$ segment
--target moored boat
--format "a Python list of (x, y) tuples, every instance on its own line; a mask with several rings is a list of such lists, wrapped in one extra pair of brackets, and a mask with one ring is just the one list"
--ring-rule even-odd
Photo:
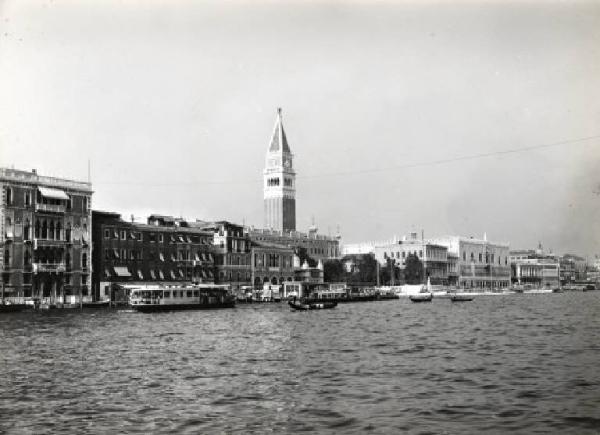
[(452, 294), (450, 297), (451, 301), (454, 302), (464, 302), (471, 301), (475, 298), (471, 295), (467, 294)]
[(235, 298), (231, 293), (228, 285), (198, 284), (193, 285), (184, 285), (164, 286), (160, 285), (142, 286), (132, 289), (129, 300), (132, 308), (138, 311), (145, 312), (199, 309), (207, 309), (230, 308), (235, 307)]
[(16, 312), (21, 311), (29, 307), (25, 304), (17, 303), (11, 303), (3, 302), (5, 303), (0, 303), (0, 313), (9, 312)]
[(317, 302), (319, 303), (314, 302), (308, 303), (297, 300), (293, 300), (288, 302), (289, 306), (294, 309), (301, 311), (321, 309), (331, 309), (337, 307), (337, 302)]
[(434, 295), (430, 292), (425, 292), (427, 293), (421, 293), (410, 295), (409, 298), (412, 302), (432, 302), (433, 296)]

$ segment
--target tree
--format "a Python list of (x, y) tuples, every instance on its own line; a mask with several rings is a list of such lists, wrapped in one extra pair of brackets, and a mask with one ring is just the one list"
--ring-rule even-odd
[(424, 275), (423, 264), (419, 258), (414, 254), (409, 254), (406, 259), (405, 263), (404, 274), (407, 284), (418, 284), (423, 283), (423, 279)]
[(350, 275), (347, 280), (348, 284), (360, 286), (361, 285), (375, 285), (377, 280), (377, 261), (373, 254), (354, 255), (355, 267), (355, 272)]
[(391, 274), (393, 269), (394, 277), (393, 284), (397, 285), (401, 284), (402, 280), (402, 276), (401, 269), (396, 265), (395, 260), (391, 259), (392, 258), (387, 258), (386, 265), (380, 267), (380, 280), (383, 285), (391, 285), (392, 283)]
[(329, 259), (324, 264), (324, 282), (342, 282), (346, 281), (346, 273), (345, 268), (343, 262), (337, 259)]

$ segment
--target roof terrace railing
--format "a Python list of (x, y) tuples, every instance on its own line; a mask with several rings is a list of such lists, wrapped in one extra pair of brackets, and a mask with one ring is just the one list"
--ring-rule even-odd
[(92, 185), (88, 182), (45, 176), (38, 175), (37, 173), (7, 168), (0, 168), (0, 180), (38, 184), (66, 189), (80, 190), (92, 193)]

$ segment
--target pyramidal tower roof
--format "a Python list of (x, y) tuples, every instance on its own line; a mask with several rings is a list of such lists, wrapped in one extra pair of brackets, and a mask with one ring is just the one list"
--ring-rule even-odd
[(269, 148), (269, 152), (282, 152), (291, 153), (283, 126), (282, 121), (282, 109), (278, 107), (277, 112), (277, 117)]

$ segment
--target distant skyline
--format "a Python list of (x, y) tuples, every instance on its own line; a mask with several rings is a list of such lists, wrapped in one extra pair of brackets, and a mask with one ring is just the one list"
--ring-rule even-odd
[(297, 228), (307, 230), (313, 217), (322, 234), (334, 233), (339, 225), (344, 243), (383, 240), (424, 229), (426, 237), (453, 234), (509, 242), (512, 249), (535, 248), (540, 241), (546, 250), (592, 256), (600, 253), (600, 4), (596, 2), (364, 2), (318, 1), (304, 2), (82, 1), (57, 0), (46, 3), (0, 0), (0, 165), (85, 181), (89, 158), (94, 192), (93, 208), (121, 213), (125, 219), (159, 213), (204, 220), (225, 219), (260, 227), (263, 221), (262, 174), (277, 107), (283, 107), (283, 120), (297, 172)]

